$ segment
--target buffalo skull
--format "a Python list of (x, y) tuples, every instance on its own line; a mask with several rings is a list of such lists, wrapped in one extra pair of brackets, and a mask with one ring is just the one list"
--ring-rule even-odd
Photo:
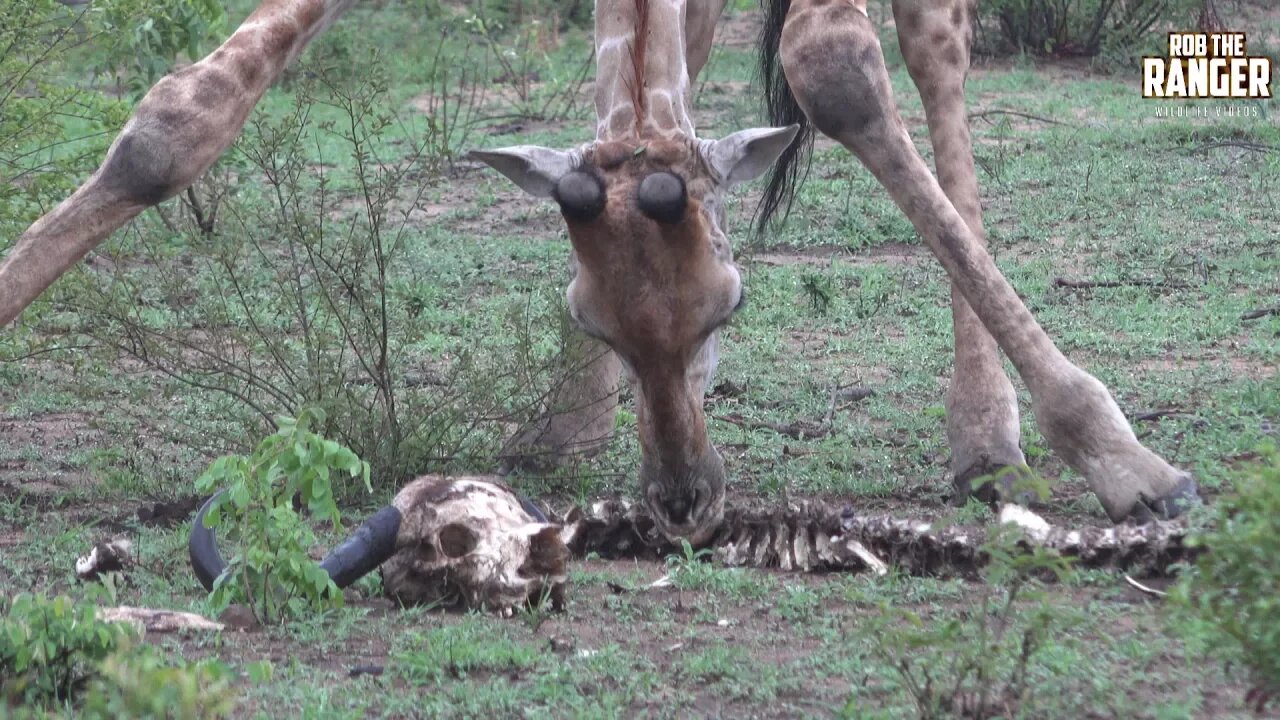
[[(539, 510), (498, 480), (478, 477), (423, 476), (409, 483), (390, 504), (377, 512), (320, 563), (339, 587), (345, 587), (380, 566), (385, 594), (403, 604), (428, 604), (490, 610), (509, 616), (516, 607), (549, 601), (554, 608), (563, 606), (569, 553), (560, 536), (560, 526), (549, 523)], [(204, 526), (204, 518), (217, 496), (206, 502), (196, 516), (189, 544), (192, 565), (203, 586), (208, 590), (226, 569), (212, 530)]]

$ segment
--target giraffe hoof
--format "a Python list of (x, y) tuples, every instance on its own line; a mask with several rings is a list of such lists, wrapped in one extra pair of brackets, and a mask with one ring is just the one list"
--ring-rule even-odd
[(1139, 499), (1127, 518), (1134, 523), (1140, 525), (1159, 520), (1170, 520), (1178, 517), (1202, 502), (1198, 493), (1198, 484), (1190, 474), (1185, 474), (1172, 491), (1160, 497), (1152, 498), (1143, 493), (1139, 493)]
[(1013, 503), (1026, 507), (1037, 500), (1036, 493), (1031, 489), (1022, 486), (1019, 480), (1021, 476), (1020, 467), (989, 462), (984, 456), (979, 462), (955, 476), (953, 483), (955, 491), (948, 500), (953, 507), (963, 507), (971, 497), (995, 509), (1002, 503)]

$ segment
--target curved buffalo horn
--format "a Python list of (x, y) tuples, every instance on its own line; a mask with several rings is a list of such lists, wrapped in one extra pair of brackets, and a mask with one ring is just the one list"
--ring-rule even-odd
[[(402, 516), (395, 506), (385, 506), (366, 521), (342, 544), (328, 554), (320, 564), (339, 588), (346, 587), (370, 572), (394, 554)], [(196, 576), (205, 589), (211, 591), (216, 580), (226, 569), (227, 565), (217, 547), (215, 533), (203, 523), (206, 515), (224, 491), (219, 491), (205, 502), (196, 514), (189, 540), (189, 554)]]
[(638, 189), (638, 206), (645, 215), (658, 222), (666, 224), (675, 224), (683, 218), (688, 201), (684, 181), (678, 176), (669, 172), (658, 172), (645, 177)]
[(559, 204), (565, 216), (575, 220), (591, 220), (598, 216), (604, 209), (606, 198), (602, 182), (595, 176), (587, 172), (578, 170), (567, 173), (558, 180), (552, 192), (552, 196)]

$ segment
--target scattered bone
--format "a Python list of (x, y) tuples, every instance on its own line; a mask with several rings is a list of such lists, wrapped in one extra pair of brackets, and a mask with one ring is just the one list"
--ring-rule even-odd
[[(881, 515), (857, 515), (850, 507), (839, 511), (826, 504), (807, 502), (777, 509), (727, 508), (724, 521), (708, 544), (716, 560), (726, 565), (807, 571), (886, 572), (891, 565), (919, 575), (971, 575), (988, 560), (982, 548), (992, 532), (991, 528), (957, 526), (935, 527), (927, 522)], [(1186, 526), (1184, 521), (1069, 529), (1056, 527), (1025, 508), (1008, 505), (1001, 511), (1001, 522), (1021, 527), (1024, 535), (1017, 541), (1023, 548), (1042, 547), (1076, 559), (1078, 567), (1122, 568), (1136, 575), (1167, 575), (1173, 565), (1191, 560), (1198, 551), (1183, 544)], [(641, 507), (617, 501), (597, 502), (589, 513), (576, 508), (565, 515), (563, 536), (575, 557), (594, 552), (605, 558), (659, 558), (681, 550), (657, 534), (652, 520)]]
[(647, 586), (648, 589), (659, 589), (669, 587), (673, 585), (670, 574), (668, 574), (654, 581)]
[(114, 572), (122, 572), (133, 563), (130, 554), (132, 548), (130, 540), (123, 538), (118, 538), (96, 544), (87, 555), (77, 558), (75, 565), (77, 577), (83, 582), (97, 579), (104, 574)]
[(1015, 525), (1023, 529), (1029, 537), (1038, 542), (1043, 542), (1051, 530), (1049, 523), (1041, 517), (1028, 509), (1017, 504), (1009, 503), (1004, 505), (1000, 508), (999, 523)]
[(141, 632), (165, 633), (194, 630), (207, 631), (221, 631), (225, 626), (194, 613), (124, 606), (112, 608), (101, 608), (96, 611), (96, 618), (106, 622), (122, 622), (132, 624)]
[(1159, 597), (1166, 597), (1168, 593), (1148, 586), (1143, 584), (1126, 574), (1124, 578), (1129, 585), (1142, 592)]

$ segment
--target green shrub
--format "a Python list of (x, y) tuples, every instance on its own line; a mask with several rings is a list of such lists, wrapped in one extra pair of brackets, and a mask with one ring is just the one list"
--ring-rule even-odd
[(1248, 667), (1258, 703), (1265, 701), (1267, 695), (1280, 695), (1280, 454), (1274, 446), (1264, 448), (1260, 462), (1235, 478), (1235, 494), (1222, 497), (1213, 506), (1209, 529), (1195, 535), (1191, 541), (1207, 550), (1176, 587), (1172, 595), (1190, 619), (1191, 632), (1198, 634), (1212, 653), (1231, 663)]
[(0, 0), (0, 93), (0, 253), (28, 225), (74, 188), (101, 156), (110, 140), (110, 132), (124, 122), (128, 111), (127, 105), (65, 78), (74, 68), (81, 48), (96, 37), (94, 27), (85, 23), (80, 13), (53, 0)]
[[(1034, 685), (1036, 675), (1043, 672), (1040, 654), (1071, 620), (1066, 613), (1045, 600), (1044, 580), (1049, 579), (1059, 582), (1070, 579), (1074, 572), (1069, 560), (1038, 547), (1029, 552), (1017, 547), (1020, 530), (1002, 526), (982, 548), (991, 558), (983, 573), (985, 591), (981, 600), (971, 611), (963, 611), (952, 617), (926, 617), (881, 600), (877, 614), (862, 631), (875, 639), (874, 655), (892, 669), (895, 681), (909, 696), (919, 718), (969, 717), (973, 718), (1036, 717)], [(850, 712), (857, 697), (850, 699)]]
[(231, 688), (232, 675), (227, 667), (217, 660), (204, 660), (189, 664), (173, 665), (148, 646), (142, 646), (134, 653), (112, 655), (103, 661), (99, 677), (93, 681), (85, 696), (82, 718), (113, 720), (120, 718), (171, 720), (209, 720), (231, 716), (234, 704)]
[(222, 32), (225, 16), (221, 3), (216, 0), (100, 0), (92, 4), (88, 19), (113, 41), (100, 46), (98, 70), (115, 76), (117, 83), (127, 85), (136, 98), (140, 98), (156, 81), (169, 72), (180, 56), (184, 54), (193, 62), (201, 57), (208, 40)]
[(323, 569), (306, 552), (316, 541), (314, 533), (293, 508), (295, 495), (315, 516), (339, 526), (340, 514), (334, 498), (334, 486), (343, 476), (360, 479), (366, 489), (370, 489), (370, 468), (354, 452), (311, 431), (312, 424), (324, 424), (324, 414), (308, 409), (296, 418), (277, 418), (278, 431), (264, 439), (250, 456), (226, 456), (214, 461), (196, 483), (200, 492), (225, 491), (205, 519), (208, 527), (228, 530), (230, 539), (239, 543), (241, 549), (228, 562), (228, 569), (217, 580), (210, 599), (218, 610), (235, 601), (248, 605), (260, 623), (279, 622), (307, 611), (341, 606), (343, 596)]
[(0, 621), (0, 694), (7, 705), (44, 705), (72, 698), (94, 676), (101, 661), (129, 643), (133, 636), (130, 626), (98, 621), (93, 603), (74, 601), (63, 594), (52, 598), (42, 595), (23, 593), (8, 599), (0, 596), (0, 610), (4, 616)]

